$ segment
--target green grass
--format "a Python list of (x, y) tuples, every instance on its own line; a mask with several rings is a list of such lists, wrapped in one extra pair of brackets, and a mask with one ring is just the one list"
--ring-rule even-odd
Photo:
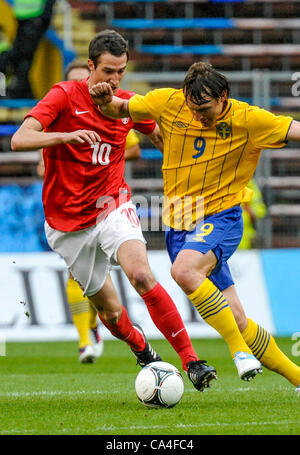
[[(171, 409), (147, 409), (135, 397), (134, 382), (139, 369), (125, 344), (118, 341), (106, 341), (103, 356), (93, 365), (82, 365), (77, 362), (77, 346), (75, 342), (55, 343), (8, 343), (5, 357), (0, 357), (0, 407), (1, 411), (0, 430), (1, 435), (152, 435), (254, 435), (300, 435), (300, 399), (295, 392), (293, 386), (284, 378), (266, 370), (252, 382), (248, 383), (239, 379), (224, 342), (220, 339), (209, 340), (192, 340), (196, 350), (217, 369), (219, 378), (210, 389), (202, 393), (196, 391), (184, 374), (185, 392), (179, 404)], [(165, 360), (180, 368), (180, 362), (167, 343), (162, 340), (154, 340), (152, 344)], [(291, 340), (281, 338), (278, 344), (291, 357)], [(298, 364), (300, 358), (293, 358)]]

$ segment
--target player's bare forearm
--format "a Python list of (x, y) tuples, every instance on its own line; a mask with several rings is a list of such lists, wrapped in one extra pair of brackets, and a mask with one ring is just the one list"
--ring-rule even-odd
[(158, 150), (162, 153), (163, 153), (163, 142), (158, 125), (157, 124), (153, 132), (147, 135), (148, 137)]
[(13, 136), (11, 142), (11, 147), (13, 151), (18, 150), (26, 151), (29, 150), (34, 150), (69, 143), (78, 144), (86, 142), (93, 144), (100, 140), (100, 136), (95, 132), (87, 130), (78, 130), (70, 133), (62, 132), (44, 132), (41, 123), (33, 117), (28, 117)]
[(24, 150), (22, 151), (33, 150), (58, 145), (63, 143), (63, 133), (50, 133), (38, 132), (29, 128), (21, 128), (13, 135), (11, 142), (11, 146), (12, 150)]
[(111, 103), (102, 105), (99, 105), (101, 110), (103, 114), (109, 117), (116, 118), (124, 118), (129, 117), (129, 111), (128, 107), (129, 103), (128, 100), (125, 100), (114, 96)]
[(289, 129), (287, 136), (287, 140), (292, 141), (300, 141), (300, 122), (295, 120), (293, 120)]
[(93, 100), (100, 108), (103, 114), (109, 117), (116, 118), (120, 118), (129, 117), (129, 108), (128, 110), (129, 101), (118, 97), (114, 96), (111, 86), (107, 83), (103, 82), (104, 83), (98, 83), (89, 88), (89, 92)]

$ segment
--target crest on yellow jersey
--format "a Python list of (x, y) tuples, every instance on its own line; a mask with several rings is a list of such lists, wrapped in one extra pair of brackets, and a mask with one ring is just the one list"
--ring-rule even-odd
[(231, 135), (231, 128), (226, 122), (222, 122), (216, 126), (217, 131), (220, 137), (225, 140), (226, 139)]
[(188, 128), (188, 125), (187, 125), (182, 122), (178, 121), (174, 123), (180, 128), (184, 128), (182, 129)]

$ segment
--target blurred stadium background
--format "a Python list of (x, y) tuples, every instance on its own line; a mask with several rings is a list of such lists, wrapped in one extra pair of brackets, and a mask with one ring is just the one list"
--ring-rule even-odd
[[(57, 0), (51, 24), (36, 52), (30, 74), (30, 79), (35, 99), (14, 99), (0, 95), (0, 253), (2, 289), (0, 327), (8, 340), (29, 339), (76, 339), (75, 330), (72, 326), (64, 293), (64, 267), (60, 260), (49, 253), (43, 230), (43, 210), (41, 200), (42, 182), (36, 170), (40, 152), (10, 152), (10, 138), (30, 108), (57, 82), (63, 79), (64, 68), (76, 57), (86, 61), (89, 41), (96, 32), (110, 27), (118, 31), (130, 42), (130, 62), (122, 87), (143, 94), (155, 87), (180, 87), (186, 70), (193, 62), (201, 59), (209, 62), (228, 76), (234, 97), (273, 111), (290, 115), (300, 121), (299, 83), (300, 77), (300, 1), (266, 0), (137, 0), (133, 1), (111, 0)], [(300, 311), (297, 302), (300, 292), (298, 275), (300, 255), (300, 144), (290, 143), (284, 150), (264, 150), (255, 177), (267, 209), (267, 215), (256, 222), (256, 236), (252, 251), (239, 251), (232, 264), (237, 283), (247, 311), (276, 335), (289, 335), (300, 330)], [(160, 216), (160, 207), (150, 203), (152, 195), (162, 196), (161, 157), (151, 144), (141, 137), (142, 158), (134, 162), (127, 163), (126, 175), (135, 195), (143, 195), (148, 198), (151, 210), (139, 211), (142, 219)], [(164, 233), (145, 231), (154, 271), (182, 307), (183, 314), (193, 336), (210, 334), (199, 324), (193, 324), (197, 318), (168, 276), (169, 263), (164, 245)], [(16, 30), (16, 21), (13, 15), (10, 0), (0, 0), (0, 50), (4, 51), (12, 45)], [(120, 271), (114, 270), (122, 300), (140, 320), (144, 317), (136, 296), (123, 280)], [(29, 309), (30, 319), (24, 316), (24, 305)], [(155, 331), (149, 322), (149, 331), (155, 335)], [(56, 272), (49, 277), (49, 269)], [(60, 306), (55, 311), (57, 299)]]

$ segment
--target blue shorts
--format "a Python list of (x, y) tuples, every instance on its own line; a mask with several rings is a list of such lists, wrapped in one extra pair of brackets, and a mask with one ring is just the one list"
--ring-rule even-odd
[(235, 207), (225, 210), (217, 214), (206, 217), (193, 231), (179, 231), (172, 228), (167, 228), (165, 236), (167, 249), (172, 263), (174, 262), (179, 252), (184, 249), (190, 249), (198, 251), (205, 254), (212, 249), (218, 261), (218, 263), (209, 277), (212, 282), (222, 291), (230, 286), (234, 283), (227, 261), (236, 250), (242, 238), (243, 230), (242, 210), (240, 206)]

